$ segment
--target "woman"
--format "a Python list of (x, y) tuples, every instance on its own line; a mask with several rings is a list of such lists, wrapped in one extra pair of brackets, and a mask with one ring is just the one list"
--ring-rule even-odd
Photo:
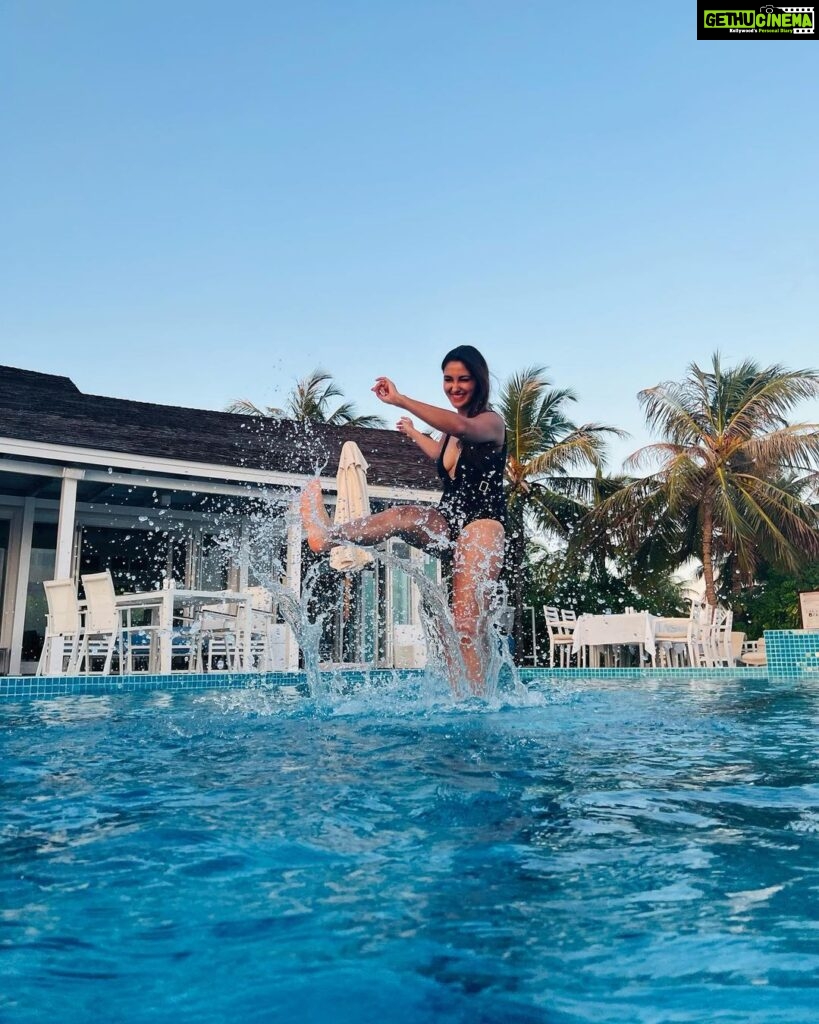
[(503, 559), (506, 503), (503, 488), (506, 454), (504, 419), (489, 408), (489, 369), (482, 355), (473, 346), (463, 345), (448, 352), (442, 363), (444, 392), (454, 411), (426, 404), (401, 394), (389, 378), (378, 377), (372, 390), (380, 400), (418, 417), (443, 436), (437, 440), (417, 430), (408, 415), (398, 419), (397, 429), (411, 439), (435, 462), (445, 488), (438, 508), (413, 505), (397, 506), (368, 517), (333, 526), (322, 502), (319, 480), (310, 481), (302, 494), (302, 519), (310, 549), (318, 554), (341, 542), (369, 546), (397, 535), (410, 544), (440, 555), (451, 552), (453, 561), (452, 584), (452, 612), (470, 688), (481, 691), (489, 637), (479, 634), (479, 623), (494, 592)]

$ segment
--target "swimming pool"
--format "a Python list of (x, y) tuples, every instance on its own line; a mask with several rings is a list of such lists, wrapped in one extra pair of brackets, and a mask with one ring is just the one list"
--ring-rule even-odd
[(819, 966), (819, 765), (817, 684), (752, 677), (693, 680), (644, 676), (638, 679), (544, 679), (505, 706), (453, 705), (417, 680), (360, 689), (323, 707), (276, 689), (72, 696), (0, 705), (4, 800), (0, 852), (0, 1018), (5, 1022), (172, 1021), (504, 1022), (815, 1021)]

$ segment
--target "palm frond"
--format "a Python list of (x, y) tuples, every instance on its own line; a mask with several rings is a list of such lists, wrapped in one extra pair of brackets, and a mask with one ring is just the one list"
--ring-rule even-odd
[[(730, 430), (745, 438), (751, 438), (761, 430), (777, 430), (785, 425), (787, 415), (796, 405), (819, 395), (819, 373), (811, 370), (786, 371), (783, 367), (776, 365), (760, 370), (756, 367), (756, 373), (751, 376), (750, 369), (755, 364), (749, 364), (747, 370), (750, 378), (747, 382), (746, 391), (731, 418)], [(741, 367), (736, 376), (741, 381)]]
[(810, 471), (816, 468), (819, 463), (819, 424), (809, 423), (800, 423), (786, 426), (760, 437), (753, 437), (743, 447), (743, 452), (753, 464), (803, 471)]
[(274, 407), (265, 407), (264, 409), (254, 404), (250, 399), (236, 399), (230, 403), (225, 407), (225, 411), (230, 413), (258, 417), (272, 417), (277, 418), (282, 415), (282, 410)]
[(500, 393), (499, 408), (507, 427), (507, 442), (510, 454), (522, 464), (575, 428), (566, 416), (562, 407), (568, 402), (577, 400), (575, 394), (569, 389), (553, 389), (543, 366), (531, 366), (510, 377), (505, 383)]
[(665, 434), (671, 442), (682, 445), (688, 445), (699, 439), (703, 432), (702, 419), (697, 417), (696, 409), (691, 396), (683, 385), (671, 381), (638, 392), (638, 401), (643, 409), (646, 421), (650, 428), (659, 434)]
[(386, 426), (385, 420), (379, 416), (366, 414), (358, 415), (355, 410), (355, 404), (351, 402), (345, 402), (332, 413), (327, 416), (326, 422), (335, 425), (346, 425), (375, 428), (382, 428)]

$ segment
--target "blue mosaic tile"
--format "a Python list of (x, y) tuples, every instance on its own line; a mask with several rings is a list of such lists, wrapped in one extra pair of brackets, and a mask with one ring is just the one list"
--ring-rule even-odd
[[(522, 683), (536, 683), (551, 680), (657, 680), (666, 678), (684, 681), (771, 677), (797, 679), (819, 675), (819, 631), (785, 630), (764, 632), (768, 665), (708, 668), (554, 668), (546, 666), (519, 669)], [(129, 676), (34, 677), (30, 676), (0, 677), (0, 700), (40, 699), (69, 695), (163, 691), (187, 691), (305, 685), (305, 672), (297, 672), (249, 673), (210, 672), (206, 673), (140, 674)], [(366, 681), (386, 683), (399, 675), (403, 678), (423, 676), (423, 670), (372, 669), (368, 671), (339, 669), (332, 674), (352, 688)]]
[(683, 681), (767, 678), (770, 674), (765, 666), (747, 666), (727, 667), (723, 666), (711, 668), (704, 667), (692, 668), (646, 668), (640, 669), (632, 667), (618, 668), (554, 668), (548, 667), (524, 668), (519, 671), (522, 683), (552, 680), (581, 679), (592, 681), (609, 679), (614, 680), (637, 680), (674, 679)]
[(798, 678), (819, 674), (819, 630), (765, 630), (764, 635), (768, 674), (773, 677)]
[(41, 699), (69, 695), (96, 695), (132, 692), (209, 690), (218, 689), (247, 689), (261, 686), (297, 685), (305, 681), (304, 672), (246, 673), (209, 672), (205, 673), (176, 673), (168, 675), (142, 673), (129, 676), (32, 676), (0, 677), (0, 700)]

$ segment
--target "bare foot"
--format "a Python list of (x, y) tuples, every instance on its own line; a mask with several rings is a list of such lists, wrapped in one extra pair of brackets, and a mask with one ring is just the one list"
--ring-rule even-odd
[(315, 553), (325, 552), (330, 547), (328, 536), (331, 523), (322, 499), (320, 483), (318, 479), (312, 479), (304, 488), (301, 495), (301, 508), (302, 524), (309, 548)]

